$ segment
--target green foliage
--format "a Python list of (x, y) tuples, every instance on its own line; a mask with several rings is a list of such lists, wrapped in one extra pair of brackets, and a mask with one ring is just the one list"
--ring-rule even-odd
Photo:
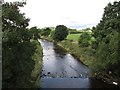
[[(111, 34), (107, 35), (107, 39), (108, 37), (110, 41), (111, 42), (107, 43), (103, 41), (99, 43), (99, 46), (98, 46), (96, 55), (98, 59), (97, 62), (97, 63), (101, 64), (98, 66), (102, 65), (101, 69), (100, 67), (97, 67), (101, 70), (110, 70), (114, 71), (116, 69), (112, 67), (114, 66), (114, 67), (118, 66), (119, 68), (118, 64), (119, 66), (120, 62), (118, 58), (118, 39), (119, 41), (118, 36), (118, 32), (115, 31)], [(116, 73), (118, 72), (113, 72)], [(120, 75), (120, 72), (119, 73)]]
[(72, 42), (69, 41), (71, 40), (63, 40), (62, 42), (58, 42), (58, 45), (64, 48), (65, 49), (74, 56), (81, 61), (86, 65), (89, 65), (87, 66), (91, 67), (93, 61), (95, 60), (94, 55), (95, 52), (94, 49), (93, 49), (90, 47), (86, 47), (82, 48), (84, 47), (78, 47), (80, 46), (76, 43)]
[(41, 33), (42, 36), (49, 36), (51, 31), (51, 29), (50, 28), (46, 28), (42, 30)]
[(69, 34), (67, 37), (68, 40), (78, 41), (79, 38), (81, 34)]
[(86, 28), (81, 30), (84, 32), (88, 32), (92, 29), (88, 28)]
[(95, 42), (94, 36), (93, 38), (91, 34), (87, 32), (83, 32), (80, 36), (78, 42), (80, 46), (86, 47), (90, 45), (91, 45), (91, 43)]
[(119, 77), (120, 75), (120, 70), (119, 65), (120, 67), (119, 51), (119, 46), (120, 46), (119, 44), (120, 40), (119, 36), (120, 24), (120, 12), (119, 14), (120, 8), (120, 0), (118, 3), (117, 1), (112, 4), (110, 2), (105, 9), (102, 19), (99, 24), (95, 27), (93, 28), (93, 32), (96, 39), (95, 47), (96, 51), (96, 55), (97, 59), (95, 63), (96, 63), (93, 67), (95, 72), (99, 72), (102, 71), (107, 72), (111, 71), (112, 73), (113, 74)]
[(39, 36), (39, 32), (37, 28), (38, 27), (32, 27), (29, 29), (29, 33), (32, 37), (30, 38), (37, 39), (41, 36)]
[(25, 18), (24, 14), (20, 13), (19, 7), (24, 6), (24, 4), (22, 3), (4, 3), (3, 5), (2, 22), (3, 20), (2, 27), (3, 28), (2, 31), (3, 35), (2, 36), (2, 68), (4, 68), (3, 72), (2, 73), (3, 76), (2, 85), (3, 88), (27, 88), (34, 87), (34, 83), (32, 82), (33, 78), (31, 76), (32, 70), (34, 69), (35, 63), (34, 59), (32, 58), (37, 48), (36, 43), (30, 41), (32, 36), (28, 29), (25, 28), (28, 26), (29, 19)]
[(43, 50), (40, 44), (37, 40), (32, 40), (32, 41), (37, 47), (33, 56), (32, 55), (32, 59), (33, 59), (35, 63), (34, 70), (32, 72), (32, 74), (31, 74), (34, 79), (33, 82), (34, 80), (35, 86), (35, 87), (39, 88), (40, 86), (40, 76), (41, 72), (40, 72), (42, 68), (42, 59), (43, 55), (42, 52)]
[(50, 36), (52, 39), (56, 37), (54, 37), (55, 33), (55, 30), (53, 30), (52, 32), (51, 30)]
[(63, 25), (59, 25), (57, 26), (56, 26), (54, 34), (53, 39), (57, 41), (61, 41), (65, 39), (67, 37), (68, 33), (67, 27)]
[(68, 30), (70, 34), (80, 34), (82, 32), (80, 32), (75, 29), (71, 29), (69, 28)]
[(93, 29), (94, 35), (96, 37), (97, 43), (98, 45), (98, 42), (102, 41), (104, 37), (105, 39), (106, 37), (110, 32), (111, 34), (113, 30), (118, 31), (119, 31), (120, 26), (120, 22), (119, 18), (120, 20), (119, 10), (120, 6), (120, 2), (114, 2), (113, 6), (110, 2), (106, 8), (105, 6), (105, 9), (102, 20), (100, 22), (96, 27), (96, 28)]

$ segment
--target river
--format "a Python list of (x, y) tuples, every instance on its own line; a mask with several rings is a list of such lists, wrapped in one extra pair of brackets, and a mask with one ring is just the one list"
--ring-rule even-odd
[(57, 46), (52, 43), (54, 42), (51, 42), (44, 40), (39, 39), (39, 43), (40, 41), (42, 48), (43, 46), (43, 64), (42, 68), (41, 83), (41, 87), (44, 88), (89, 88), (115, 88), (115, 86), (114, 85), (110, 85), (106, 83), (91, 77), (90, 71), (88, 67), (81, 63), (80, 60), (78, 60), (75, 58), (70, 54), (65, 52), (64, 50)]

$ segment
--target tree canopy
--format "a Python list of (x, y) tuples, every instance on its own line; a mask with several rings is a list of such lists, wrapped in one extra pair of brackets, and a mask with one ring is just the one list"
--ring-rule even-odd
[(32, 37), (30, 38), (36, 39), (40, 37), (39, 34), (39, 29), (36, 27), (31, 27), (29, 30), (28, 28), (29, 32), (29, 33)]
[(34, 62), (32, 56), (34, 54), (36, 47), (36, 45), (30, 41), (31, 37), (32, 37), (29, 32), (27, 28), (26, 28), (29, 24), (28, 25), (29, 19), (25, 17), (23, 13), (20, 13), (19, 7), (23, 7), (25, 5), (22, 3), (5, 3), (3, 4), (2, 13), (2, 22), (3, 20), (2, 27), (2, 63), (3, 61), (2, 66), (4, 69), (2, 74), (3, 76), (3, 80), (2, 82), (3, 88), (17, 88), (26, 87), (26, 88), (31, 86), (32, 88), (32, 84), (31, 79), (32, 81), (31, 73), (34, 68)]
[(119, 53), (120, 49), (120, 39), (119, 35), (120, 27), (120, 1), (118, 2), (116, 1), (112, 4), (110, 3), (105, 7), (104, 12), (102, 19), (99, 24), (95, 27), (93, 28), (93, 32), (96, 39), (96, 48), (95, 46), (97, 59), (94, 69), (96, 69), (96, 71), (102, 71), (107, 72), (111, 71), (114, 75), (120, 76), (120, 67), (119, 69), (120, 63)]
[(53, 37), (54, 40), (61, 41), (65, 39), (67, 37), (68, 33), (67, 27), (63, 25), (60, 25), (56, 26)]
[(51, 31), (51, 29), (47, 27), (47, 28), (42, 29), (40, 33), (41, 33), (42, 36), (49, 36)]
[(89, 33), (85, 32), (83, 32), (80, 36), (78, 41), (79, 45), (84, 46), (89, 46), (90, 45), (91, 35)]

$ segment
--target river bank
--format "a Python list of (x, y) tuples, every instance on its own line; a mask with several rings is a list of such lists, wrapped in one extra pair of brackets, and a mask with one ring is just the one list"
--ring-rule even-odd
[(36, 50), (32, 58), (33, 58), (34, 62), (35, 63), (34, 68), (31, 75), (33, 78), (33, 82), (32, 80), (34, 87), (35, 88), (40, 88), (40, 78), (41, 72), (40, 72), (42, 68), (42, 62), (43, 54), (43, 50), (41, 44), (36, 40), (31, 41), (34, 42), (36, 46)]
[(68, 40), (63, 40), (65, 41), (58, 42), (57, 45), (61, 46), (63, 48), (68, 52), (78, 59), (79, 60), (90, 68), (91, 66), (91, 61), (92, 63), (95, 59), (93, 56), (94, 52), (95, 51), (90, 48), (92, 47), (87, 47), (83, 48), (79, 47), (79, 46), (76, 42), (72, 42)]
[(94, 66), (94, 62), (96, 59), (94, 55), (95, 54), (95, 50), (90, 47), (83, 47), (85, 48), (79, 47), (79, 45), (77, 43), (69, 41), (70, 40), (66, 40), (59, 42), (56, 44), (63, 48), (74, 56), (84, 64), (88, 66), (91, 70), (92, 74), (92, 78), (93, 77), (108, 83), (110, 84), (119, 85), (120, 87), (120, 79), (119, 78), (114, 76), (115, 75), (109, 74), (107, 73), (103, 71), (104, 72), (95, 73), (97, 72), (93, 71), (95, 67)]

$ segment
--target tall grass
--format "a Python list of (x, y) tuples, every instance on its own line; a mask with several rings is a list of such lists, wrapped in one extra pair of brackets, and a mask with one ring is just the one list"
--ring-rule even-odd
[(31, 41), (35, 43), (37, 47), (35, 53), (32, 58), (33, 58), (33, 59), (35, 63), (34, 70), (33, 70), (31, 75), (34, 79), (33, 82), (35, 86), (35, 88), (39, 88), (40, 86), (40, 78), (42, 65), (42, 56), (43, 58), (42, 50), (43, 50), (40, 44), (37, 40), (35, 40)]

